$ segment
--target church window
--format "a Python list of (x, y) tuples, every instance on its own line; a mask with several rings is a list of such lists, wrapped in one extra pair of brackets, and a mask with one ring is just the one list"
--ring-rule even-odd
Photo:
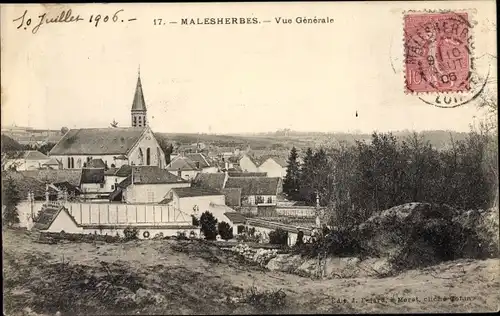
[(74, 163), (74, 159), (75, 158), (71, 157), (71, 167), (72, 169), (75, 168)]
[(77, 161), (77, 167), (78, 169), (81, 168), (82, 163), (81, 158), (78, 158)]
[(71, 167), (71, 157), (68, 157), (67, 160), (67, 166), (69, 170)]
[(150, 160), (150, 148), (147, 148), (146, 151), (146, 165), (148, 165), (149, 166), (151, 161)]
[(135, 115), (133, 118), (133, 126), (136, 126), (137, 124), (137, 119)]
[(141, 148), (139, 148), (139, 165), (143, 165), (144, 163), (144, 159), (143, 152)]

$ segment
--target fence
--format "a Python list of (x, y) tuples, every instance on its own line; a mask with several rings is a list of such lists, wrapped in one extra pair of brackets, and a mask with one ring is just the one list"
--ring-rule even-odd
[(78, 224), (88, 225), (92, 224), (96, 225), (107, 224), (170, 224), (191, 223), (190, 215), (172, 207), (173, 206), (154, 204), (125, 204), (103, 203), (81, 203), (69, 202), (64, 205), (68, 210)]

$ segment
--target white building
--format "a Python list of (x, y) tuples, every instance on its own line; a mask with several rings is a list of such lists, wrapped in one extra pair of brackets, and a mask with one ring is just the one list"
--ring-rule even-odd
[(13, 168), (18, 171), (35, 170), (42, 168), (50, 159), (49, 157), (38, 151), (34, 150), (30, 150), (26, 151), (23, 151), (16, 154), (16, 158), (6, 160), (5, 168)]
[(284, 159), (277, 157), (270, 157), (264, 161), (258, 168), (259, 172), (266, 172), (268, 177), (278, 177), (283, 178), (286, 176), (287, 168), (288, 163)]
[(185, 213), (192, 214), (198, 217), (205, 211), (210, 211), (210, 203), (216, 204), (225, 205), (225, 198), (224, 194), (217, 190), (205, 188), (193, 187), (186, 187), (184, 188), (173, 188), (166, 196), (162, 203), (166, 203)]
[(130, 174), (122, 181), (117, 185), (118, 187), (109, 198), (115, 201), (121, 194), (122, 198), (121, 201), (128, 203), (158, 203), (163, 200), (165, 196), (171, 189), (178, 188), (183, 188), (190, 187), (191, 183), (173, 175), (165, 169), (161, 169), (156, 166), (135, 166), (130, 168)]

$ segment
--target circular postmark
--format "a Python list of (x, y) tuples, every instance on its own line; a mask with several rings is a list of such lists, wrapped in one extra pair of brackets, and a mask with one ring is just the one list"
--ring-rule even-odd
[(406, 94), (416, 94), (421, 101), (438, 107), (451, 108), (463, 105), (475, 99), (483, 90), (486, 84), (488, 75), (482, 79), (475, 69), (473, 55), (474, 45), (472, 30), (474, 24), (470, 20), (470, 14), (465, 12), (439, 11), (441, 12), (409, 12), (404, 15), (404, 40), (405, 90)]

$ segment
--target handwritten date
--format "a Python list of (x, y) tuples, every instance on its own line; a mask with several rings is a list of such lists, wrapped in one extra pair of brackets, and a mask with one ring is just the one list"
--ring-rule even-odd
[(120, 14), (124, 12), (123, 8), (110, 15), (99, 14), (95, 15), (91, 15), (87, 19), (78, 14), (77, 15), (73, 14), (72, 9), (67, 10), (62, 10), (59, 14), (55, 15), (44, 13), (38, 16), (33, 23), (27, 9), (19, 18), (13, 20), (13, 22), (19, 22), (17, 29), (25, 28), (24, 30), (31, 28), (31, 33), (36, 34), (43, 25), (58, 23), (64, 24), (65, 23), (76, 23), (88, 21), (92, 26), (97, 27), (103, 23), (111, 23), (135, 21), (136, 18), (123, 19)]

